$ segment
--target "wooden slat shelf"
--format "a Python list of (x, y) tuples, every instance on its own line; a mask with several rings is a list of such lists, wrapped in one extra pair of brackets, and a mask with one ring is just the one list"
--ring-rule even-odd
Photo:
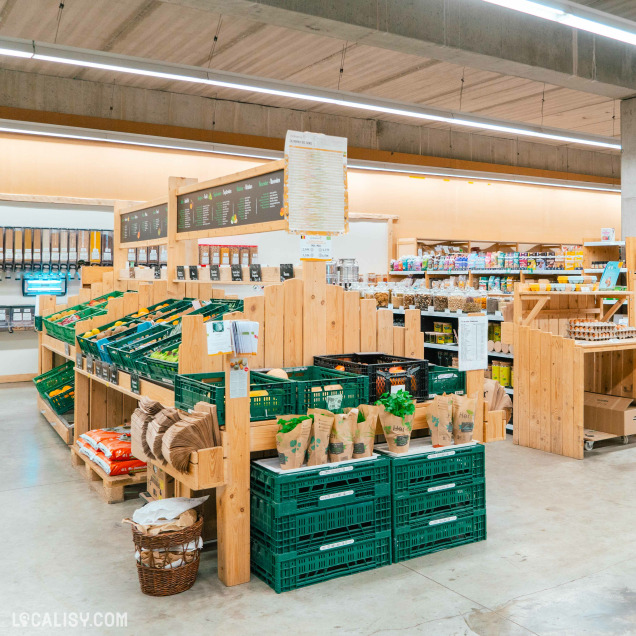
[(586, 353), (616, 352), (626, 350), (636, 349), (636, 338), (627, 338), (614, 341), (575, 341), (575, 346), (579, 347)]
[(68, 345), (69, 354), (65, 353), (67, 343), (42, 333), (42, 346), (51, 351), (69, 360), (75, 360), (75, 346), (71, 345)]
[(66, 444), (73, 444), (73, 424), (68, 422), (65, 418), (56, 414), (46, 400), (39, 395), (36, 402), (41, 413)]

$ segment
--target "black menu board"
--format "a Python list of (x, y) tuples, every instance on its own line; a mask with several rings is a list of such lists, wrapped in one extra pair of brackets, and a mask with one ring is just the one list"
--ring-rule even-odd
[(177, 233), (247, 225), (282, 220), (281, 211), (283, 205), (284, 169), (266, 174), (235, 182), (182, 195), (178, 198), (177, 213)]
[(167, 237), (168, 231), (168, 203), (124, 214), (120, 216), (120, 242), (125, 243), (157, 239)]

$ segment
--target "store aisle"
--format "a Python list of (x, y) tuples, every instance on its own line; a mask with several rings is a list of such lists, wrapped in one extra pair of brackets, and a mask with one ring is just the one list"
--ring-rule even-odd
[[(216, 578), (215, 552), (204, 552), (199, 577), (193, 589), (179, 596), (161, 599), (142, 596), (137, 582), (129, 527), (120, 523), (141, 503), (136, 499), (109, 506), (103, 503), (70, 465), (67, 448), (36, 410), (36, 390), (29, 384), (0, 386), (0, 426), (4, 439), (1, 449), (0, 508), (3, 512), (3, 575), (0, 579), (0, 633), (127, 633), (156, 635), (202, 633), (227, 636), (297, 634), (304, 636), (339, 633), (360, 635), (409, 634), (443, 635), (476, 634), (636, 634), (636, 547), (632, 541), (636, 512), (636, 497), (631, 486), (636, 472), (636, 447), (606, 446), (581, 462), (514, 446), (510, 441), (487, 445), (488, 541), (279, 595), (255, 578), (247, 585), (226, 589)], [(63, 612), (126, 612), (128, 629), (37, 629), (13, 627), (23, 611), (63, 619)]]

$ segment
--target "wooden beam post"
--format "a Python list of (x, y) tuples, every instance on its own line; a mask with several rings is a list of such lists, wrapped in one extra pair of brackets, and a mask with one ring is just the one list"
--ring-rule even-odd
[(326, 308), (326, 262), (304, 261), (303, 266), (304, 292), (303, 331), (304, 335), (303, 342), (303, 361), (305, 365), (312, 365), (314, 356), (325, 354), (326, 348), (327, 313)]

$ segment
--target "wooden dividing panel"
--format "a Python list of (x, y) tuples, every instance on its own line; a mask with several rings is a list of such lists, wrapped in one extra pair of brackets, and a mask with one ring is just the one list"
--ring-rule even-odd
[(327, 305), (326, 316), (327, 320), (326, 349), (325, 351), (327, 355), (343, 353), (344, 317), (344, 289), (338, 285), (327, 285), (326, 291), (327, 291), (326, 299)]
[(244, 299), (244, 313), (246, 320), (255, 321), (259, 323), (259, 337), (257, 354), (253, 358), (252, 367), (256, 369), (265, 367), (264, 344), (264, 319), (265, 315), (264, 302), (264, 297), (259, 296), (255, 297), (249, 297)]
[(264, 340), (265, 352), (265, 367), (274, 367), (278, 368), (283, 367), (284, 347), (284, 290), (282, 284), (266, 286), (264, 292), (265, 314), (265, 336)]
[(407, 357), (421, 358), (423, 355), (423, 350), (418, 351), (418, 348), (420, 340), (419, 335), (421, 332), (421, 314), (420, 310), (412, 309), (407, 309), (405, 312), (405, 336), (404, 355)]
[(345, 327), (343, 337), (343, 353), (352, 353), (360, 351), (360, 300), (359, 293), (355, 291), (344, 291), (343, 303), (344, 307), (343, 311)]
[(304, 290), (303, 295), (303, 362), (307, 365), (313, 364), (313, 358), (317, 355), (323, 355), (326, 349), (326, 326), (326, 263), (305, 261), (303, 267)]
[(404, 356), (405, 344), (405, 327), (393, 326), (393, 354), (397, 356)]
[(377, 351), (377, 320), (376, 299), (360, 299), (360, 352), (373, 352)]
[(551, 350), (550, 361), (551, 369), (550, 412), (550, 442), (549, 451), (556, 454), (562, 454), (563, 444), (563, 410), (564, 390), (562, 384), (558, 379), (563, 369), (563, 337), (554, 334), (551, 338)]
[(138, 290), (139, 306), (141, 308), (147, 308), (153, 304), (153, 287), (152, 283), (140, 283)]
[(394, 348), (393, 315), (392, 309), (378, 309), (377, 314), (377, 351), (388, 354), (393, 354)]
[(298, 279), (289, 279), (283, 283), (284, 297), (284, 341), (283, 346), (284, 362), (284, 366), (289, 367), (303, 366), (303, 290), (304, 284), (302, 280)]
[(538, 447), (542, 450), (549, 451), (551, 444), (551, 379), (552, 375), (551, 354), (552, 336), (549, 331), (542, 331), (540, 335), (540, 400), (543, 407), (540, 413), (540, 425)]

